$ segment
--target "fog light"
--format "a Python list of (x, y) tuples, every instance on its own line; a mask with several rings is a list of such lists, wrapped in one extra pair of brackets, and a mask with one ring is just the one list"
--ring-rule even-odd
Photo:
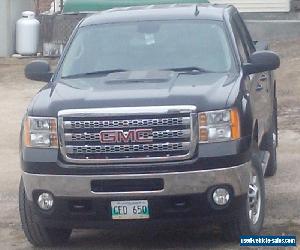
[(230, 195), (228, 191), (224, 188), (217, 188), (213, 193), (213, 199), (214, 203), (220, 206), (224, 206), (225, 205), (229, 202), (230, 198)]
[(49, 193), (43, 193), (39, 195), (37, 202), (39, 206), (42, 210), (50, 210), (53, 206), (54, 201), (53, 196)]

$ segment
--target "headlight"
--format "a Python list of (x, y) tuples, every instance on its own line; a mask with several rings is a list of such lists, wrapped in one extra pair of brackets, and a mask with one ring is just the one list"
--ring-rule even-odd
[(38, 117), (26, 117), (25, 121), (24, 122), (24, 143), (26, 147), (49, 148), (57, 148), (58, 146), (57, 127), (57, 120), (56, 118)]
[(224, 110), (205, 112), (199, 113), (198, 117), (199, 123), (199, 139), (200, 143), (220, 142), (225, 141), (235, 140), (240, 138), (240, 123), (238, 111), (235, 109), (227, 109), (229, 110)]

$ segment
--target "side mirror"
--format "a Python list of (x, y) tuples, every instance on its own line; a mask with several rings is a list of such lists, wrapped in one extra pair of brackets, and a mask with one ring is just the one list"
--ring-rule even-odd
[(252, 54), (249, 59), (250, 62), (243, 65), (243, 69), (244, 73), (248, 75), (256, 73), (259, 73), (267, 71), (271, 71), (276, 69), (279, 68), (280, 64), (280, 60), (279, 56), (275, 53), (271, 51), (268, 51), (264, 50), (262, 51), (257, 51)]
[(25, 75), (28, 79), (36, 81), (48, 82), (51, 80), (53, 73), (50, 72), (51, 70), (50, 66), (48, 62), (43, 60), (38, 60), (32, 62), (25, 67)]

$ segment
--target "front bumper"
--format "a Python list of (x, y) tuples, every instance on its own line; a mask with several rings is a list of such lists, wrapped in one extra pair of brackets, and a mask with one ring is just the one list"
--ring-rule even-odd
[[(250, 176), (250, 162), (241, 165), (222, 169), (152, 174), (101, 175), (78, 176), (76, 175), (43, 175), (24, 173), (22, 175), (26, 194), (30, 204), (35, 212), (34, 215), (35, 220), (48, 227), (61, 228), (111, 228), (114, 226), (120, 227), (154, 225), (155, 227), (164, 225), (181, 226), (188, 226), (211, 223), (215, 222), (220, 223), (233, 220), (239, 213), (240, 206), (246, 201)], [(108, 192), (96, 192), (92, 191), (92, 181), (104, 181), (124, 180), (129, 183), (134, 180), (153, 180), (153, 178), (163, 180), (163, 188), (160, 190), (146, 191)], [(113, 221), (111, 215), (111, 201), (118, 201), (121, 200), (148, 200), (150, 215), (150, 219), (134, 221)], [(227, 206), (221, 208), (213, 205), (210, 198), (211, 194), (210, 191), (218, 186), (225, 186), (231, 190), (231, 199)], [(37, 205), (36, 201), (39, 193), (45, 191), (51, 192), (54, 196), (54, 207), (49, 211), (42, 211)]]
[[(129, 197), (158, 196), (168, 196), (206, 193), (210, 187), (226, 185), (232, 189), (234, 196), (242, 195), (248, 193), (248, 186), (250, 175), (250, 163), (248, 162), (237, 166), (220, 169), (183, 172), (157, 173), (145, 174), (102, 175), (49, 175), (31, 174), (23, 172), (22, 176), (28, 200), (32, 201), (35, 193), (41, 191), (49, 191), (56, 197), (82, 198), (121, 197)], [(163, 188), (156, 190), (146, 191), (140, 190), (136, 191), (132, 191), (96, 192), (92, 190), (91, 185), (92, 181), (111, 180), (125, 180), (130, 183), (133, 180), (146, 180), (149, 179), (158, 179), (163, 181)]]

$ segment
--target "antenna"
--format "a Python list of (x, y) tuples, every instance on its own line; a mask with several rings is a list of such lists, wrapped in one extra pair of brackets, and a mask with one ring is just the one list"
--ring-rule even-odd
[(200, 12), (199, 13), (198, 5), (196, 5), (195, 11), (194, 15), (197, 16), (198, 16)]

